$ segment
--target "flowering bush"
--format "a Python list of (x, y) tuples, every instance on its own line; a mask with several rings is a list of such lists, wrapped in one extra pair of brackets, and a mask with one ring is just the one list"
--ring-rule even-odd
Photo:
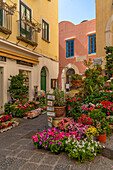
[(86, 125), (81, 123), (77, 123), (71, 118), (65, 118), (61, 120), (58, 124), (58, 128), (62, 131), (69, 132), (71, 135), (73, 132), (77, 134), (75, 135), (78, 140), (79, 140), (85, 137), (85, 134), (89, 126), (90, 125)]
[(100, 143), (89, 139), (84, 138), (86, 139), (82, 140), (79, 140), (79, 141), (75, 138), (70, 136), (66, 142), (66, 146), (65, 151), (69, 152), (68, 153), (68, 155), (70, 158), (74, 158), (78, 159), (78, 162), (84, 162), (89, 159), (93, 159), (94, 156), (96, 156), (96, 154), (100, 152), (100, 148), (101, 148), (103, 147), (99, 144)]
[(32, 136), (33, 142), (35, 146), (40, 147), (51, 150), (51, 152), (59, 153), (57, 152), (64, 150), (65, 146), (65, 142), (70, 134), (65, 132), (61, 132), (61, 131), (55, 128), (51, 128), (53, 129), (44, 130), (43, 132), (39, 133), (35, 134), (37, 135)]
[(80, 117), (81, 113), (81, 111), (82, 99), (78, 96), (74, 97), (70, 98), (72, 99), (69, 98), (69, 101), (67, 98), (67, 104), (66, 102), (67, 108), (67, 114), (69, 117), (73, 117), (74, 119), (75, 120), (76, 120)]
[(15, 104), (10, 105), (8, 104), (7, 104), (6, 103), (5, 108), (7, 108), (7, 105), (10, 107), (9, 108), (7, 113), (6, 111), (6, 114), (10, 114), (17, 117), (23, 117), (23, 113), (25, 116), (25, 112), (26, 114), (27, 112), (35, 109), (38, 108), (39, 104), (39, 102), (31, 101), (27, 101), (29, 102), (25, 103), (22, 101), (18, 101), (20, 102), (16, 102)]
[(86, 134), (86, 136), (89, 137), (94, 137), (94, 136), (99, 134), (96, 128), (92, 126), (91, 126), (87, 129)]
[(92, 119), (89, 115), (86, 115), (82, 114), (78, 120), (78, 122), (79, 122), (85, 125), (90, 125), (94, 123)]
[(12, 119), (12, 115), (4, 115), (0, 117), (0, 123), (4, 122), (9, 121)]
[(74, 119), (70, 117), (71, 118), (63, 118), (60, 122), (59, 120), (58, 127), (59, 129), (67, 132), (69, 131), (73, 131), (76, 129), (74, 128), (75, 124)]

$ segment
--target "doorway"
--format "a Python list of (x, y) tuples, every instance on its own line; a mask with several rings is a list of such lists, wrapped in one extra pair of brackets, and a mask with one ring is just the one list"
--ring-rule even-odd
[(41, 90), (44, 90), (46, 93), (46, 69), (43, 67), (41, 71)]
[(66, 75), (66, 84), (69, 84), (70, 82), (70, 77), (73, 75), (71, 74), (75, 74), (75, 70), (72, 68), (71, 68), (67, 70)]

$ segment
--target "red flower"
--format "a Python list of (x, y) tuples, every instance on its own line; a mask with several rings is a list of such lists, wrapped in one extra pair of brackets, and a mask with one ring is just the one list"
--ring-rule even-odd
[(81, 100), (79, 97), (78, 100)]
[(106, 99), (109, 97), (105, 96)]
[(68, 110), (72, 109), (70, 108), (72, 107), (68, 107)]
[(107, 114), (108, 115), (110, 115), (109, 111)]

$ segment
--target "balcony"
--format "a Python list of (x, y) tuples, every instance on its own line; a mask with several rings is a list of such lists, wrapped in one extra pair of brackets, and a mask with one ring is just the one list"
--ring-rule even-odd
[(22, 41), (34, 47), (37, 47), (38, 43), (37, 41), (38, 39), (38, 35), (37, 33), (41, 31), (41, 24), (37, 23), (38, 24), (31, 22), (33, 21), (30, 21), (26, 19), (20, 19), (22, 20), (18, 20), (18, 28), (20, 28), (19, 31), (19, 36), (17, 36), (18, 43), (20, 41)]
[(0, 0), (0, 32), (5, 33), (3, 34), (10, 35), (12, 32), (12, 16), (14, 13), (16, 9), (16, 4), (10, 5), (6, 4), (8, 3), (2, 2), (2, 0)]

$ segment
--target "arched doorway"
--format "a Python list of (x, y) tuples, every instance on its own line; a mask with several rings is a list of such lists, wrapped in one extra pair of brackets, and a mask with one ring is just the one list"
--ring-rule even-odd
[(75, 74), (75, 70), (72, 68), (71, 68), (67, 70), (66, 75), (66, 84), (69, 84), (70, 80), (70, 76), (71, 78), (72, 74)]
[(41, 71), (41, 90), (44, 90), (46, 93), (46, 69), (43, 67)]

